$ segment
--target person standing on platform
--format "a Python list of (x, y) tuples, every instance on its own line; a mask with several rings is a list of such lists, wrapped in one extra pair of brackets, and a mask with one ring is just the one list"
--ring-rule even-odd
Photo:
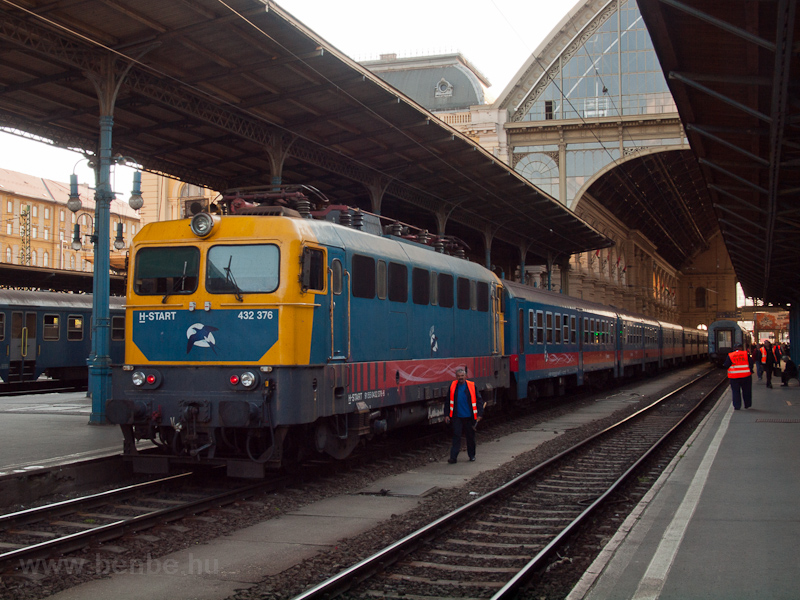
[(766, 361), (767, 353), (765, 343), (761, 342), (763, 343), (759, 343), (759, 350), (760, 356), (759, 361), (757, 364), (758, 375), (758, 379), (761, 381)]
[(457, 457), (460, 451), (462, 431), (466, 438), (469, 461), (476, 461), (475, 425), (482, 419), (484, 402), (473, 381), (467, 380), (465, 370), (459, 366), (455, 372), (457, 379), (451, 383), (449, 393), (450, 401), (449, 416), (445, 419), (448, 424), (452, 421), (453, 433), (449, 464), (457, 463)]
[(752, 359), (744, 349), (741, 344), (737, 344), (733, 352), (729, 353), (723, 365), (727, 370), (727, 374), (731, 389), (733, 406), (734, 410), (740, 410), (743, 400), (745, 409), (751, 408), (752, 402), (752, 379), (751, 375), (752, 363)]
[(762, 355), (764, 358), (763, 364), (766, 376), (766, 388), (772, 388), (772, 378), (776, 362), (772, 344), (769, 340), (766, 340), (762, 349)]
[(762, 374), (761, 353), (760, 345), (756, 342), (751, 345), (751, 359), (752, 363), (756, 366), (756, 372), (759, 380), (763, 379), (762, 378)]

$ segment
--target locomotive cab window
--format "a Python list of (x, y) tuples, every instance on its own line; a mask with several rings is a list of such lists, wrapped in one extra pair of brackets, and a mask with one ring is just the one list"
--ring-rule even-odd
[(270, 293), (275, 291), (279, 284), (279, 271), (280, 263), (278, 246), (271, 244), (248, 245), (214, 246), (207, 252), (206, 289), (212, 293)]
[(80, 315), (69, 315), (68, 318), (67, 337), (68, 341), (79, 341), (83, 340), (84, 334), (84, 318)]
[(134, 293), (141, 295), (192, 294), (197, 288), (199, 271), (200, 253), (197, 247), (158, 247), (156, 248), (143, 248), (136, 254), (134, 273)]
[(43, 340), (48, 341), (58, 341), (60, 337), (60, 333), (59, 329), (60, 321), (59, 316), (55, 314), (45, 314), (43, 317)]
[(303, 290), (323, 291), (325, 287), (325, 280), (324, 276), (325, 268), (325, 256), (322, 250), (314, 248), (305, 247), (303, 250), (302, 275), (301, 285)]

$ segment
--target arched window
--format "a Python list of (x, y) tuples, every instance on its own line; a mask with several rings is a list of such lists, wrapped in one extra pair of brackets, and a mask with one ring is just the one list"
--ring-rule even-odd
[(181, 198), (202, 197), (204, 194), (203, 188), (192, 184), (184, 184), (181, 188), (179, 194)]
[(9, 263), (9, 264), (13, 262), (13, 253), (11, 247), (9, 246), (6, 251), (6, 258), (5, 262)]
[(50, 266), (49, 261), (49, 253), (45, 251), (43, 255), (43, 267), (48, 267)]
[(698, 287), (695, 291), (695, 308), (706, 308), (706, 288), (702, 287)]
[(36, 249), (31, 252), (31, 265), (34, 266), (38, 266), (37, 260), (38, 260)]
[(76, 263), (75, 260), (75, 256), (73, 255), (71, 256), (70, 257), (70, 268), (71, 270), (75, 270)]

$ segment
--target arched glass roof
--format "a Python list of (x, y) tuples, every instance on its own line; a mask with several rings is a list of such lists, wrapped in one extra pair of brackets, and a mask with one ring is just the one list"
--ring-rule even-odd
[[(618, 11), (601, 11), (584, 27), (552, 62), (511, 118), (515, 121), (537, 121), (555, 119), (573, 119), (652, 114), (676, 112), (676, 108), (655, 53), (653, 45), (635, 1), (627, 0)], [(549, 85), (542, 86), (549, 79)]]

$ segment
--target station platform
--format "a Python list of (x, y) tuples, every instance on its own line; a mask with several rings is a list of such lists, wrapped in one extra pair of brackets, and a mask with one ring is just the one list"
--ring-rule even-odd
[(780, 378), (774, 378), (772, 390), (754, 376), (752, 409), (734, 411), (729, 390), (602, 552), (566, 600), (733, 600), (746, 599), (795, 600), (800, 597), (800, 553), (796, 552), (800, 534), (800, 388), (797, 380), (791, 380), (788, 387), (781, 387)]
[(0, 437), (3, 441), (0, 456), (0, 476), (54, 466), (75, 461), (119, 454), (122, 450), (123, 438), (119, 427), (108, 425), (88, 425), (92, 411), (91, 400), (84, 392), (8, 396), (0, 397)]

